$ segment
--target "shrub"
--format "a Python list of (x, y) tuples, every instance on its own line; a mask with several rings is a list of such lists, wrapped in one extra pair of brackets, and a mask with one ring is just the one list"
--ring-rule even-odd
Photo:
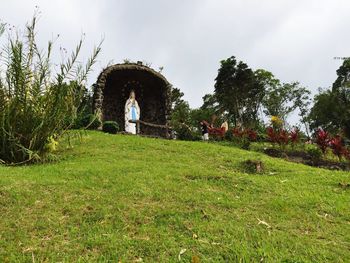
[(300, 133), (298, 129), (295, 129), (291, 131), (289, 136), (290, 138), (290, 142), (291, 142), (293, 146), (298, 143), (299, 143), (300, 139)]
[[(9, 34), (5, 47), (0, 58), (0, 162), (11, 163), (20, 163), (38, 160), (54, 148), (53, 140), (57, 141), (73, 124), (77, 115), (77, 110), (81, 102), (83, 84), (100, 51), (100, 45), (96, 48), (85, 66), (78, 62), (78, 58), (82, 45), (82, 39), (66, 61), (59, 65), (58, 71), (54, 69), (51, 60), (52, 42), (49, 43), (44, 53), (37, 45), (35, 37), (36, 16), (28, 26), (27, 24), (25, 34)], [(24, 35), (24, 39), (19, 38)]]
[(321, 150), (324, 155), (329, 145), (329, 142), (330, 138), (329, 133), (321, 129), (318, 129), (316, 132), (316, 139), (315, 141), (318, 146)]
[(107, 133), (114, 134), (116, 134), (119, 130), (119, 126), (117, 122), (113, 121), (107, 121), (103, 123), (103, 125), (102, 130)]
[(321, 149), (313, 145), (307, 145), (306, 150), (307, 153), (310, 157), (313, 163), (317, 163), (321, 160), (322, 156), (322, 152)]
[(234, 139), (233, 135), (233, 131), (232, 133), (229, 129), (225, 134), (224, 139), (227, 141), (233, 141), (233, 137)]
[(201, 140), (201, 136), (197, 133), (193, 131), (186, 125), (181, 125), (175, 129), (176, 134), (176, 138), (180, 140), (192, 141), (196, 141)]
[(237, 145), (239, 147), (246, 150), (249, 150), (251, 142), (252, 141), (256, 141), (257, 137), (257, 133), (254, 131), (250, 129), (246, 129), (238, 128), (237, 127), (232, 130), (233, 138), (233, 140)]
[(283, 129), (277, 130), (272, 127), (268, 127), (267, 130), (267, 134), (269, 141), (273, 143), (274, 144), (276, 143), (283, 147), (287, 145), (289, 141), (289, 135), (287, 131)]
[(239, 139), (248, 139), (250, 141), (256, 141), (257, 139), (258, 133), (251, 129), (247, 129), (237, 128), (237, 127), (232, 130), (233, 137)]
[(80, 120), (81, 129), (82, 128), (88, 129), (95, 130), (101, 127), (102, 126), (102, 122), (101, 121), (96, 115), (93, 114), (89, 114), (85, 116)]
[(342, 156), (346, 156), (347, 149), (345, 147), (343, 143), (343, 141), (341, 137), (339, 136), (337, 136), (329, 140), (329, 145), (332, 150), (332, 151), (339, 159), (340, 161), (342, 158)]
[(275, 130), (273, 129), (275, 128), (269, 127), (268, 127), (266, 131), (267, 135), (269, 141), (273, 143), (277, 143), (278, 140), (278, 136)]

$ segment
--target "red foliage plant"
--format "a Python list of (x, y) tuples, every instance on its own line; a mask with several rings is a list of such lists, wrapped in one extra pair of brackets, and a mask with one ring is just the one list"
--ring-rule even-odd
[(267, 134), (269, 139), (272, 143), (276, 143), (280, 145), (284, 145), (288, 144), (289, 140), (289, 135), (287, 131), (283, 129), (277, 131), (273, 128), (272, 127), (268, 127), (267, 130)]
[(257, 138), (257, 132), (256, 132), (251, 129), (245, 129), (237, 128), (237, 127), (232, 130), (233, 135), (238, 138), (247, 138), (251, 141), (255, 141)]
[(330, 138), (329, 133), (325, 131), (322, 129), (318, 129), (316, 132), (316, 139), (315, 141), (316, 143), (319, 147), (323, 153), (324, 155), (326, 151), (328, 146), (329, 146)]
[(335, 155), (341, 160), (342, 156), (347, 156), (348, 154), (348, 152), (343, 143), (343, 141), (342, 139), (339, 135), (335, 137), (331, 139), (330, 138), (329, 145)]
[(247, 134), (249, 139), (252, 141), (256, 141), (257, 137), (257, 132), (250, 129), (248, 131), (247, 129)]
[(294, 130), (290, 132), (290, 141), (294, 144), (298, 143), (300, 139), (299, 132), (299, 130), (298, 129), (294, 129)]
[(277, 137), (278, 137), (276, 132), (275, 131), (272, 127), (268, 127), (267, 130), (267, 135), (269, 140), (273, 143), (277, 143)]

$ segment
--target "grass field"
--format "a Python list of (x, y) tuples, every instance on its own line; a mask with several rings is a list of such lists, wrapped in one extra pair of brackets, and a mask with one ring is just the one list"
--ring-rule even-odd
[[(350, 189), (341, 188), (338, 183), (350, 183), (350, 173), (322, 170), (271, 158), (259, 153), (240, 150), (235, 148), (199, 142), (171, 141), (89, 132), (83, 143), (75, 144), (74, 148), (59, 151), (61, 161), (51, 164), (14, 167), (0, 167), (0, 262), (180, 262), (247, 262), (350, 262)], [(248, 159), (259, 159), (263, 161), (266, 169), (265, 174), (245, 174), (241, 168), (241, 162)]]

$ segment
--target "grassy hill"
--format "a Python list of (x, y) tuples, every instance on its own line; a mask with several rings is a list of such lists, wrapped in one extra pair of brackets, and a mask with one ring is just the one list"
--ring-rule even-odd
[[(234, 148), (199, 142), (170, 141), (118, 135), (114, 136), (96, 132), (89, 132), (83, 143), (59, 153), (62, 159), (59, 163), (18, 167), (0, 167), (0, 262), (28, 261), (103, 262), (178, 262), (180, 253), (181, 261), (220, 262), (350, 262), (350, 189), (341, 188), (338, 183), (350, 183), (350, 173), (322, 170), (267, 157), (258, 153), (245, 151)], [(241, 162), (248, 159), (260, 159), (265, 163), (266, 174), (247, 174), (242, 171)]]

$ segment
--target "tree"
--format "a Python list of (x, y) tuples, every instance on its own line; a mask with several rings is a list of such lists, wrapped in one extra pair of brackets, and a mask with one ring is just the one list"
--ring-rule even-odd
[(256, 100), (256, 96), (260, 96), (258, 89), (261, 87), (255, 83), (254, 73), (246, 64), (241, 61), (238, 62), (234, 56), (231, 57), (221, 61), (221, 65), (215, 80), (215, 90), (214, 94), (222, 110), (226, 110), (228, 112), (228, 116), (235, 125), (241, 124), (249, 126), (256, 118), (253, 112), (250, 111), (251, 102)]
[(333, 84), (332, 89), (320, 91), (314, 98), (314, 104), (310, 112), (309, 117), (311, 124), (311, 128), (315, 129), (321, 127), (334, 134), (343, 131), (348, 138), (350, 138), (350, 59), (346, 59), (337, 71), (337, 78)]
[(171, 125), (176, 129), (181, 126), (186, 125), (190, 125), (191, 121), (191, 110), (189, 105), (187, 101), (183, 100), (184, 93), (179, 90), (181, 89), (176, 88), (172, 88), (171, 95), (172, 114), (171, 117)]
[(255, 98), (250, 101), (251, 109), (252, 112), (253, 110), (253, 115), (257, 117), (259, 115), (259, 111), (261, 111), (263, 106), (264, 99), (266, 95), (269, 90), (273, 90), (279, 83), (279, 80), (275, 78), (273, 74), (270, 72), (263, 69), (259, 69), (254, 72), (256, 89), (255, 89), (257, 93), (251, 98)]
[(298, 82), (286, 83), (282, 84), (277, 80), (275, 80), (273, 85), (268, 88), (266, 92), (266, 95), (263, 100), (264, 112), (267, 116), (277, 116), (285, 121), (290, 113), (299, 108), (302, 112), (302, 116), (304, 116), (308, 103), (310, 91), (305, 88), (300, 86)]
[[(207, 94), (201, 99), (203, 99), (203, 103), (201, 107), (196, 109), (191, 110), (191, 114), (192, 126), (197, 127), (202, 120), (207, 120), (205, 121), (212, 122), (215, 118), (215, 116), (219, 115), (220, 116), (223, 114), (221, 113), (219, 105), (214, 94)], [(216, 118), (216, 122), (217, 121), (222, 121), (222, 118)], [(218, 123), (212, 123), (215, 125)]]

